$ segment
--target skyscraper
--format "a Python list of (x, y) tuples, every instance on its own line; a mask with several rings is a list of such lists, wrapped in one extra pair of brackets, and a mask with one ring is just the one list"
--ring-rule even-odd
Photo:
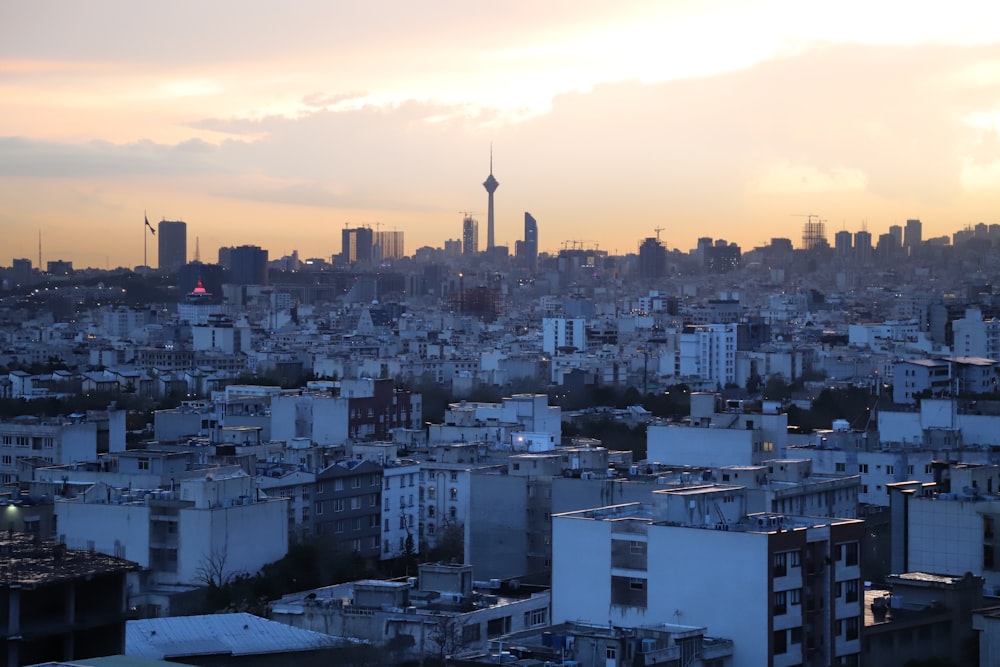
[(529, 212), (525, 212), (524, 217), (524, 235), (523, 250), (526, 266), (532, 271), (537, 270), (538, 240), (538, 231), (537, 222)]
[(840, 257), (845, 258), (850, 256), (853, 248), (852, 241), (852, 233), (846, 230), (840, 230), (835, 235), (835, 248), (837, 256)]
[(374, 239), (373, 232), (370, 227), (360, 227), (356, 228), (345, 228), (342, 233), (342, 248), (341, 259), (346, 264), (351, 264), (361, 262), (370, 262), (372, 258), (372, 248)]
[(640, 278), (649, 279), (659, 278), (664, 275), (666, 267), (666, 250), (657, 238), (652, 237), (648, 237), (640, 243), (638, 251), (638, 265)]
[(488, 212), (487, 235), (487, 251), (492, 250), (495, 244), (494, 229), (494, 194), (499, 185), (492, 172), (492, 147), (491, 145), (490, 158), (490, 172), (483, 185), (488, 193)]
[(908, 248), (912, 248), (920, 245), (922, 241), (922, 222), (918, 219), (907, 219), (904, 231), (904, 247)]
[(268, 251), (257, 246), (245, 245), (231, 248), (231, 273), (230, 282), (234, 284), (247, 285), (267, 285), (267, 275)]
[(164, 221), (159, 222), (157, 235), (158, 243), (158, 265), (161, 272), (174, 273), (187, 263), (186, 228), (186, 222), (180, 221)]
[(471, 217), (467, 213), (463, 219), (462, 244), (462, 251), (463, 255), (473, 255), (478, 253), (478, 221)]
[(390, 231), (376, 231), (374, 235), (374, 244), (377, 248), (376, 252), (378, 259), (382, 260), (393, 259), (399, 259), (405, 257), (404, 246), (404, 233), (401, 231), (392, 230)]

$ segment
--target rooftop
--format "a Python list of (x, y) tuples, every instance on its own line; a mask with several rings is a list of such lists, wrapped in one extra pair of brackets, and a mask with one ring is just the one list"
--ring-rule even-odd
[(25, 587), (34, 587), (99, 574), (129, 571), (138, 569), (138, 565), (130, 561), (94, 552), (67, 550), (65, 545), (49, 541), (37, 541), (29, 534), (8, 532), (0, 535), (0, 565), (0, 585), (6, 586), (19, 585)]
[(245, 613), (145, 619), (129, 621), (126, 626), (126, 654), (156, 659), (185, 656), (225, 654), (234, 656), (289, 652), (330, 648), (344, 645), (345, 639), (293, 627)]

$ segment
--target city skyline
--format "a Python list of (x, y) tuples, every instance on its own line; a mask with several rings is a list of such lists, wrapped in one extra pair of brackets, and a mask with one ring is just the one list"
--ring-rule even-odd
[(151, 220), (184, 220), (205, 249), (257, 243), (275, 255), (331, 256), (339, 252), (342, 227), (376, 224), (404, 232), (410, 249), (457, 237), (463, 209), (487, 223), (481, 171), (492, 143), (496, 159), (495, 242), (511, 249), (521, 237), (524, 211), (532, 211), (546, 228), (539, 251), (557, 251), (565, 240), (587, 241), (611, 253), (625, 254), (660, 227), (667, 248), (694, 248), (698, 236), (721, 237), (749, 249), (777, 236), (798, 240), (803, 213), (825, 218), (828, 242), (837, 231), (882, 230), (919, 217), (926, 239), (981, 222), (997, 223), (997, 109), (991, 89), (1000, 79), (1000, 42), (991, 30), (997, 9), (962, 2), (944, 14), (911, 5), (844, 3), (815, 18), (816, 9), (785, 2), (633, 3), (618, 8), (588, 2), (542, 8), (515, 1), (503, 17), (444, 2), (396, 8), (387, 23), (385, 9), (301, 1), (281, 8), (265, 3), (207, 8), (183, 1), (170, 9), (108, 1), (87, 9), (70, 5), (54, 16), (27, 3), (0, 7), (0, 23), (11, 29), (0, 44), (0, 122), (0, 238), (10, 257), (36, 258), (39, 233), (45, 241), (44, 260), (61, 258), (82, 266), (134, 266), (143, 263), (143, 209)]

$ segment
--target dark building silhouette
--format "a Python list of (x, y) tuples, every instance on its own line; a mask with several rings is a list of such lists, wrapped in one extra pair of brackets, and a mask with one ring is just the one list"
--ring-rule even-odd
[(186, 222), (180, 221), (168, 221), (164, 220), (158, 223), (157, 239), (158, 245), (158, 266), (161, 271), (167, 273), (174, 273), (187, 263), (186, 255), (187, 251), (186, 240)]
[(13, 259), (10, 277), (12, 284), (18, 286), (30, 285), (33, 281), (33, 273), (31, 259)]
[(479, 250), (478, 245), (478, 221), (467, 214), (463, 219), (462, 238), (462, 255), (472, 255), (477, 254)]
[(846, 230), (840, 230), (835, 235), (835, 249), (837, 257), (845, 259), (850, 257), (853, 249), (852, 238), (852, 234)]
[(727, 243), (725, 240), (719, 239), (710, 247), (706, 248), (705, 261), (705, 267), (710, 271), (718, 273), (723, 273), (738, 269), (741, 264), (741, 249), (736, 243)]
[(342, 232), (342, 245), (341, 260), (344, 264), (367, 263), (371, 262), (374, 242), (373, 230), (368, 227), (358, 227), (356, 228), (345, 228)]
[(517, 251), (516, 255), (529, 270), (533, 271), (537, 269), (538, 241), (538, 233), (537, 220), (528, 212), (524, 212), (524, 240), (516, 244)]
[(905, 224), (903, 242), (904, 247), (911, 249), (920, 245), (922, 241), (922, 222), (918, 219), (908, 219)]
[(206, 291), (214, 295), (222, 295), (222, 285), (225, 281), (225, 269), (217, 264), (207, 264), (195, 261), (184, 265), (180, 270), (178, 276), (178, 287), (182, 293), (187, 294), (193, 292), (200, 282)]
[(63, 260), (47, 261), (47, 273), (54, 276), (66, 276), (73, 273), (73, 267), (72, 262)]
[(139, 569), (135, 563), (93, 552), (69, 550), (62, 544), (38, 540), (37, 536), (7, 532), (0, 537), (0, 547), (5, 555), (0, 561), (0, 660), (10, 666), (55, 661), (71, 661), (123, 653), (125, 648), (125, 623), (128, 616), (126, 601), (127, 572)]
[(652, 279), (664, 277), (666, 270), (666, 250), (657, 238), (652, 237), (648, 237), (641, 242), (639, 246), (639, 274), (642, 279)]
[(230, 277), (229, 283), (245, 285), (267, 285), (267, 273), (268, 251), (257, 246), (245, 245), (232, 248), (230, 253), (231, 261)]

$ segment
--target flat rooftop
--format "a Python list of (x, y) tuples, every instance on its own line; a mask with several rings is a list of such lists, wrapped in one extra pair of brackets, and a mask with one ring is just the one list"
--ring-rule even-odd
[(36, 541), (32, 536), (21, 533), (2, 533), (0, 537), (0, 585), (5, 586), (19, 585), (25, 587), (34, 587), (88, 576), (135, 570), (139, 567), (136, 563), (100, 553), (66, 549), (64, 545), (44, 540)]

